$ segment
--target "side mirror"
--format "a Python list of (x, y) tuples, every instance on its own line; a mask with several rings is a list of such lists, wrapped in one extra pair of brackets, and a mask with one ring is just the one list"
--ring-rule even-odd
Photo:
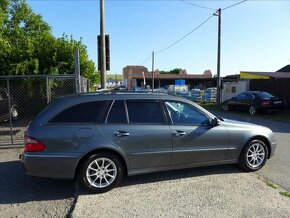
[(211, 125), (214, 127), (218, 125), (219, 123), (217, 118), (215, 116), (211, 121)]

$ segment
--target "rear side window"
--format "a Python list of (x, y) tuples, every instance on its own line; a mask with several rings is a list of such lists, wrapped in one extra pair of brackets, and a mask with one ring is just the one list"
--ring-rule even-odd
[(88, 102), (75, 105), (66, 109), (58, 114), (47, 123), (96, 123), (101, 112), (105, 105), (106, 101), (96, 101), (94, 102)]
[(127, 107), (129, 118), (129, 123), (138, 123), (142, 124), (147, 123), (158, 124), (162, 124), (163, 122), (162, 112), (160, 102), (157, 100), (127, 100), (126, 103), (127, 103)]
[(119, 101), (115, 101), (110, 111), (107, 119), (107, 123), (127, 123), (127, 119), (126, 112), (125, 108), (124, 101), (118, 100)]
[(255, 94), (260, 98), (267, 98), (268, 99), (274, 97), (274, 96), (269, 93), (265, 92), (259, 92)]

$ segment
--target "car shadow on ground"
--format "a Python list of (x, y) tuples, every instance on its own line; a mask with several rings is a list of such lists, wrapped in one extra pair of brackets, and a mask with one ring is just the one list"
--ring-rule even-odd
[(75, 192), (75, 188), (74, 181), (68, 180), (62, 180), (39, 178), (33, 177), (25, 175), (25, 171), (20, 161), (11, 161), (7, 162), (0, 162), (0, 205), (3, 204), (24, 203), (32, 201), (52, 200), (65, 199), (74, 197)]
[[(139, 185), (158, 182), (183, 179), (190, 178), (194, 179), (195, 177), (199, 177), (203, 176), (212, 175), (229, 174), (234, 173), (243, 173), (245, 172), (235, 165), (222, 165), (218, 166), (202, 167), (195, 168), (175, 170), (162, 172), (153, 173), (127, 177), (129, 176), (124, 176), (124, 177), (119, 187), (123, 187)], [(83, 187), (79, 186), (78, 187), (78, 195), (85, 195), (90, 194)]]
[[(77, 181), (77, 186), (73, 180), (67, 180), (51, 179), (39, 178), (25, 175), (25, 171), (20, 161), (0, 162), (0, 204), (7, 204), (24, 203), (34, 201), (60, 200), (64, 199), (73, 198), (77, 195), (86, 195), (90, 194)], [(141, 175), (129, 177), (125, 176), (119, 187), (133, 186), (136, 185), (159, 182), (163, 181), (176, 180), (186, 178), (191, 178), (209, 175), (216, 175), (234, 173), (240, 173), (244, 172), (234, 165), (225, 165), (221, 166), (204, 167), (178, 170)]]

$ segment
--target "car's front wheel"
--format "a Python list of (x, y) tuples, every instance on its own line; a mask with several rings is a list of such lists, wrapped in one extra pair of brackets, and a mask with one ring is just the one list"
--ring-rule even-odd
[(240, 156), (239, 163), (240, 167), (249, 172), (251, 171), (255, 171), (261, 169), (265, 164), (267, 160), (268, 154), (268, 149), (264, 142), (260, 140), (253, 140), (247, 143), (247, 144), (242, 151)]
[(99, 153), (91, 156), (85, 161), (82, 167), (80, 175), (82, 183), (90, 192), (95, 193), (101, 193), (106, 192), (110, 190), (119, 184), (122, 179), (123, 175), (123, 168), (119, 158), (112, 154), (108, 153)]

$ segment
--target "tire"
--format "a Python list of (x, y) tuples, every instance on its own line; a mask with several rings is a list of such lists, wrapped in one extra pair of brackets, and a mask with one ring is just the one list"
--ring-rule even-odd
[(112, 189), (118, 185), (122, 179), (123, 175), (123, 169), (122, 164), (118, 157), (112, 154), (108, 153), (100, 153), (90, 156), (83, 164), (80, 173), (80, 179), (82, 184), (86, 189), (92, 193), (103, 193), (108, 191)]
[(239, 161), (239, 166), (243, 169), (248, 172), (251, 172), (256, 171), (262, 168), (265, 164), (267, 160), (268, 154), (268, 149), (264, 142), (260, 140), (253, 140), (249, 142), (248, 142), (246, 146), (243, 149), (240, 156)]
[(248, 109), (249, 114), (251, 115), (255, 115), (257, 112), (257, 110), (255, 106), (254, 105), (250, 105)]
[(11, 116), (12, 120), (16, 121), (17, 119), (18, 121), (18, 114), (19, 116), (18, 111), (16, 107), (13, 107), (11, 111)]
[(223, 103), (222, 105), (222, 109), (225, 111), (229, 111), (229, 107), (227, 103)]

